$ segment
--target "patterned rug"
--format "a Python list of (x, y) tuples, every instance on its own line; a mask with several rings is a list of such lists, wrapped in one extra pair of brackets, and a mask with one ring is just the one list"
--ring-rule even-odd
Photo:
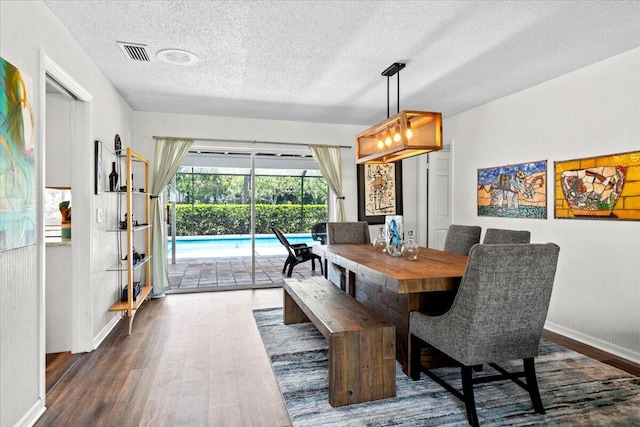
[[(328, 402), (328, 369), (327, 342), (312, 324), (282, 325), (282, 308), (254, 310), (254, 316), (292, 423), (299, 426), (468, 426), (465, 409), (460, 401), (423, 374), (420, 381), (413, 381), (403, 374), (397, 363), (397, 396), (394, 398), (336, 408), (331, 407)], [(528, 393), (510, 381), (475, 386), (475, 396), (480, 424), (488, 426), (640, 426), (640, 378), (544, 340), (540, 344), (540, 356), (535, 360), (542, 400), (546, 410), (546, 415), (536, 414), (532, 408)], [(441, 368), (436, 373), (460, 389), (460, 370), (456, 368)], [(474, 375), (495, 374), (491, 367), (485, 366), (484, 372)], [(522, 366), (516, 362), (511, 365), (507, 363), (502, 364), (505, 368)]]

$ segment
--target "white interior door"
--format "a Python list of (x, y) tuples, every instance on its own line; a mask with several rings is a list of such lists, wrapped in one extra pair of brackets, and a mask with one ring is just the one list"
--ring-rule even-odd
[(438, 249), (443, 249), (447, 231), (449, 226), (452, 222), (452, 199), (451, 195), (452, 187), (452, 172), (451, 149), (452, 141), (450, 140), (445, 143), (444, 149), (436, 152), (429, 153), (428, 184), (428, 247)]

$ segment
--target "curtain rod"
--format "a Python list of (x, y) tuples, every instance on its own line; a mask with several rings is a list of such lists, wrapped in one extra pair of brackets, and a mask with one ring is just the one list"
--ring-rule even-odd
[[(263, 144), (286, 145), (302, 146), (319, 145), (331, 145), (329, 144), (313, 144), (307, 143), (285, 142), (266, 141), (256, 140), (225, 139), (205, 138), (183, 138), (186, 139), (192, 139), (195, 141), (218, 142), (246, 143), (257, 144)], [(157, 136), (153, 136), (153, 139), (175, 138), (176, 137)], [(351, 146), (338, 145), (339, 148), (352, 149)]]

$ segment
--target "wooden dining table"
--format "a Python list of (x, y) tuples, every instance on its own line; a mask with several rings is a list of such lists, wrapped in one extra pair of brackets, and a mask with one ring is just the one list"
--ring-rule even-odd
[[(409, 316), (410, 311), (419, 311), (432, 314), (445, 312), (455, 293), (460, 279), (463, 275), (467, 264), (467, 256), (421, 247), (418, 258), (412, 261), (382, 253), (376, 252), (371, 244), (340, 244), (342, 245), (313, 246), (313, 251), (322, 257), (325, 264), (325, 272), (329, 269), (336, 269), (342, 277), (343, 289), (371, 310), (385, 317), (396, 326), (396, 358), (401, 364), (405, 374), (410, 375)], [(424, 349), (421, 362), (427, 367), (436, 367), (445, 357), (433, 349)]]

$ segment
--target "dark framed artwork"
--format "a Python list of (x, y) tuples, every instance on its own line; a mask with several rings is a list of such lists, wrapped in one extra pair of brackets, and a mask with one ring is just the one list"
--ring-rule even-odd
[(402, 188), (402, 162), (378, 164), (362, 164), (358, 165), (357, 181), (358, 193), (358, 221), (366, 221), (370, 224), (385, 224), (385, 215), (403, 215)]
[(640, 220), (640, 155), (640, 151), (623, 153), (555, 162), (555, 218), (564, 219)]
[(103, 174), (102, 167), (102, 145), (101, 141), (97, 140), (95, 142), (95, 194), (102, 194), (102, 183), (103, 179), (102, 178)]
[(511, 218), (524, 218), (547, 219), (547, 199), (546, 188), (547, 160), (531, 162), (478, 169), (477, 182), (477, 210), (478, 216), (489, 216)]

